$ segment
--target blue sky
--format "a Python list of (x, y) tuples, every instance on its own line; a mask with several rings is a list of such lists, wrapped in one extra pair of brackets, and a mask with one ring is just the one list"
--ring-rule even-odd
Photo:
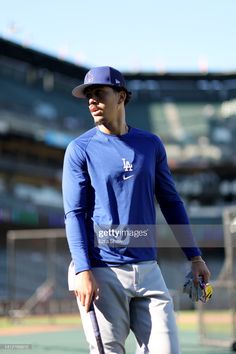
[(161, 0), (120, 0), (116, 1), (102, 0), (97, 1), (93, 0), (42, 0), (38, 1), (26, 0), (2, 0), (0, 16), (0, 35), (6, 38), (53, 55), (88, 67), (100, 65), (109, 65), (123, 71), (189, 72), (196, 71), (236, 71), (236, 28), (235, 24), (236, 0)]

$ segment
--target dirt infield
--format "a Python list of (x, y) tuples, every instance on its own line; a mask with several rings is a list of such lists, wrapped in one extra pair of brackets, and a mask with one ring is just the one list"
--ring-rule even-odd
[[(77, 313), (73, 315), (34, 316), (18, 320), (14, 322), (8, 318), (0, 317), (0, 346), (10, 346), (17, 342), (20, 345), (27, 345), (32, 349), (32, 353), (37, 354), (63, 354), (68, 353), (75, 354), (88, 352), (88, 345)], [(183, 311), (176, 314), (180, 337), (181, 349), (183, 354), (229, 354), (229, 345), (227, 348), (212, 346), (206, 346), (201, 343), (199, 339), (198, 324), (198, 311)], [(217, 323), (228, 321), (228, 312), (220, 312), (207, 313), (207, 318), (214, 322), (217, 318)], [(136, 344), (132, 331), (126, 341), (125, 347), (127, 354), (132, 354), (135, 352)], [(16, 352), (14, 350), (8, 350), (8, 354)], [(223, 327), (227, 327), (225, 324)]]
[(6, 317), (4, 318), (0, 318), (0, 336), (10, 336), (23, 334), (40, 333), (57, 332), (76, 329), (81, 328), (81, 323), (80, 318), (78, 314), (75, 315), (71, 314), (67, 314), (63, 315), (43, 316), (35, 316), (18, 319), (14, 320)]
[(32, 326), (12, 327), (1, 329), (0, 332), (0, 336), (11, 336), (23, 334), (42, 333), (56, 332), (74, 329), (78, 328), (78, 325), (77, 327), (73, 325), (69, 326), (69, 325), (36, 325)]
[[(7, 318), (0, 320), (0, 336), (10, 336), (24, 334), (39, 333), (58, 332), (68, 330), (81, 328), (80, 316), (76, 315), (58, 315), (53, 317), (47, 316), (36, 316), (22, 319), (22, 320), (15, 323), (11, 321)], [(180, 328), (184, 328), (189, 327), (197, 329), (198, 323), (198, 313), (195, 311), (184, 311), (177, 314), (177, 323)], [(212, 312), (206, 314), (206, 323), (215, 323), (219, 322), (222, 324), (230, 324), (230, 317), (229, 313)]]
[[(204, 313), (204, 318), (205, 318), (204, 322), (207, 324), (215, 323), (228, 324), (230, 323), (232, 315), (229, 312), (217, 311), (218, 312), (210, 311)], [(180, 312), (177, 316), (177, 321), (179, 325), (184, 324), (198, 324), (198, 312), (192, 311), (194, 312)]]

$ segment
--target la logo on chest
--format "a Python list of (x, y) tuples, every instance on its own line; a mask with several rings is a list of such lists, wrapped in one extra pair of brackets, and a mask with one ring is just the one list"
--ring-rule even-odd
[(129, 161), (124, 158), (122, 158), (124, 171), (126, 172), (131, 171), (133, 171), (133, 166)]

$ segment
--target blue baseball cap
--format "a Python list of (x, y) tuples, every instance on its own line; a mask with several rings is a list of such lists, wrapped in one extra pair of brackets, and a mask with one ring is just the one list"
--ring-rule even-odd
[(81, 98), (87, 98), (84, 94), (84, 90), (88, 87), (93, 85), (110, 86), (116, 88), (124, 89), (127, 93), (129, 93), (126, 87), (126, 84), (123, 75), (117, 70), (111, 67), (107, 66), (102, 66), (100, 67), (95, 67), (89, 70), (85, 76), (84, 81), (84, 83), (76, 87), (72, 90), (72, 94), (76, 97)]

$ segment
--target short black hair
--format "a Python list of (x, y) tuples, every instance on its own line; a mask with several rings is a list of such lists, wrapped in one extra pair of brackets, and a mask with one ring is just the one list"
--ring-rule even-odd
[(125, 91), (126, 95), (126, 97), (124, 102), (125, 106), (130, 100), (132, 95), (132, 93), (126, 89), (121, 87), (121, 88), (116, 87), (112, 86), (110, 86), (114, 89), (113, 90), (118, 92)]

